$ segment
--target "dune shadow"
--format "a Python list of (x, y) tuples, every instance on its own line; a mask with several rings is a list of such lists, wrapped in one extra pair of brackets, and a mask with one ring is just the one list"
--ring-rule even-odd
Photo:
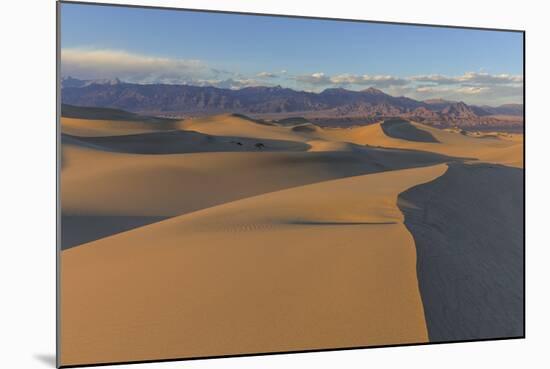
[(308, 133), (315, 132), (319, 129), (318, 128), (317, 126), (310, 123), (305, 124), (299, 125), (298, 125), (291, 128), (292, 131), (295, 132), (299, 132)]
[(523, 170), (499, 165), (451, 163), (446, 173), (431, 182), (414, 187), (400, 194), (398, 204), (405, 217), (405, 225), (413, 236), (417, 251), (417, 275), (429, 336), (431, 342), (519, 337), (524, 334), (523, 309), (523, 234)]
[(68, 104), (62, 104), (61, 109), (61, 113), (62, 117), (69, 118), (96, 120), (128, 121), (144, 123), (155, 123), (158, 127), (175, 129), (178, 120), (168, 118), (164, 118), (142, 115), (114, 108), (77, 106)]
[(399, 119), (392, 119), (384, 121), (381, 125), (384, 134), (390, 137), (410, 141), (418, 142), (439, 143), (439, 141), (430, 133), (426, 131), (419, 129), (407, 121)]
[(62, 134), (62, 140), (67, 143), (104, 151), (139, 154), (173, 154), (207, 152), (287, 151), (307, 151), (311, 146), (301, 142), (271, 139), (240, 137), (214, 136), (192, 131), (173, 130), (175, 131), (168, 131), (115, 136), (91, 137), (79, 137), (66, 134)]
[(151, 216), (100, 216), (78, 215), (67, 215), (63, 214), (61, 221), (61, 249), (64, 250), (89, 242), (93, 241), (119, 233), (150, 224), (167, 219), (169, 217)]
[(274, 123), (266, 121), (262, 119), (255, 119), (248, 116), (244, 114), (238, 113), (232, 113), (231, 115), (235, 117), (239, 118), (258, 124), (268, 126), (277, 126)]

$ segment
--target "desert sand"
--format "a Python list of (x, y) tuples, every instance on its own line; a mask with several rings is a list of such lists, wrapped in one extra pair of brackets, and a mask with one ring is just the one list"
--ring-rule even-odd
[(138, 134), (171, 130), (175, 128), (172, 123), (167, 124), (125, 120), (97, 119), (84, 119), (63, 117), (62, 122), (62, 129), (63, 133), (74, 136), (85, 137), (95, 137), (112, 136)]
[[(353, 128), (321, 128), (309, 123), (292, 126), (265, 123), (229, 114), (178, 121), (132, 120), (110, 120), (94, 111), (93, 119), (62, 118), (62, 143), (61, 202), (67, 238), (61, 258), (61, 360), (64, 365), (108, 362), (423, 342), (431, 338), (417, 268), (417, 237), (407, 225), (399, 195), (445, 177), (449, 167), (482, 163), (521, 171), (523, 163), (523, 141), (520, 135), (482, 137), (440, 130), (409, 121), (384, 127), (384, 122)], [(422, 208), (426, 205), (414, 195), (409, 204)], [(473, 206), (471, 198), (465, 197), (463, 207)], [(449, 296), (444, 303), (457, 303)], [(482, 213), (471, 216), (481, 221)]]

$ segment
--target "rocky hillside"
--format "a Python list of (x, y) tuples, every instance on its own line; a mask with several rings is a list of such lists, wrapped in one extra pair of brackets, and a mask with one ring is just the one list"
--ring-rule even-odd
[[(498, 107), (478, 106), (471, 106), (464, 103), (439, 99), (423, 101), (419, 101), (405, 97), (394, 97), (374, 88), (357, 91), (335, 88), (326, 89), (319, 93), (300, 91), (279, 87), (249, 87), (236, 90), (205, 86), (125, 83), (117, 79), (111, 80), (85, 81), (69, 77), (62, 80), (62, 103), (90, 107), (104, 107), (122, 109), (133, 112), (160, 115), (198, 115), (231, 112), (260, 116), (265, 115), (275, 115), (279, 118), (295, 116), (313, 117), (318, 120), (359, 119), (371, 120), (386, 117), (401, 116), (440, 126), (505, 126), (522, 124), (523, 106), (510, 104)], [(503, 119), (500, 115), (516, 117), (511, 119)]]

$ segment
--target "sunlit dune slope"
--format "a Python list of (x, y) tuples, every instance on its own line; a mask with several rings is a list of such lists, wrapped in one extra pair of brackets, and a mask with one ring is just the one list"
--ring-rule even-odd
[[(63, 229), (63, 247), (69, 247), (142, 225), (153, 219), (161, 219), (264, 193), (343, 177), (429, 165), (461, 159), (441, 155), (466, 156), (467, 161), (480, 159), (511, 165), (521, 165), (522, 136), (497, 133), (475, 134), (443, 131), (404, 121), (348, 129), (321, 128), (310, 123), (283, 125), (260, 122), (241, 116), (228, 114), (179, 122), (171, 120), (137, 116), (126, 112), (96, 110), (92, 116), (111, 120), (82, 119), (81, 115), (73, 122), (63, 117), (64, 130), (74, 129), (75, 135), (62, 133), (62, 209), (64, 218), (72, 220)], [(88, 227), (91, 218), (100, 228)]]
[[(313, 140), (331, 142), (324, 147), (330, 149), (335, 142), (351, 143), (359, 145), (366, 145), (426, 151), (457, 157), (464, 157), (516, 167), (523, 167), (523, 143), (522, 135), (497, 135), (491, 138), (484, 134), (477, 137), (435, 128), (412, 122), (396, 126), (383, 128), (382, 123), (377, 123), (372, 125), (349, 128), (323, 128), (310, 124), (295, 126), (266, 125), (231, 115), (220, 115), (203, 118), (193, 119), (179, 123), (180, 129), (193, 130), (211, 135), (251, 137), (306, 142)], [(323, 147), (318, 141), (317, 148)]]
[(329, 141), (340, 141), (354, 143), (360, 145), (369, 145), (427, 151), (451, 156), (473, 158), (483, 161), (491, 162), (516, 167), (523, 167), (523, 142), (521, 134), (508, 137), (496, 138), (481, 138), (468, 136), (457, 132), (451, 132), (416, 123), (410, 123), (415, 129), (428, 133), (436, 142), (420, 142), (416, 139), (407, 139), (406, 132), (399, 138), (390, 137), (383, 131), (381, 123), (371, 125), (346, 129), (336, 128), (327, 128), (314, 132), (317, 138)]
[(178, 121), (171, 119), (146, 116), (133, 113), (117, 109), (94, 107), (74, 106), (66, 104), (62, 104), (61, 109), (61, 131), (69, 135), (85, 137), (125, 135), (176, 129)]
[[(316, 147), (310, 151), (337, 151), (347, 145), (341, 143), (350, 143), (362, 146), (366, 145), (426, 151), (457, 157), (464, 157), (516, 167), (523, 167), (523, 135), (480, 134), (476, 135), (443, 130), (412, 122), (394, 125), (383, 123), (350, 128), (322, 128), (309, 123), (295, 126), (285, 126), (274, 124), (259, 123), (245, 117), (231, 114), (223, 114), (207, 117), (190, 119), (182, 121), (156, 121), (92, 120), (68, 118), (62, 118), (62, 132), (74, 136), (87, 137), (152, 134), (162, 137), (171, 135), (175, 137), (179, 134), (191, 136), (190, 130), (204, 135), (203, 140), (213, 136), (218, 138), (219, 146), (210, 145), (206, 150), (205, 145), (186, 147), (186, 143), (178, 142), (178, 147), (169, 152), (234, 151), (246, 151), (252, 149), (257, 142), (270, 146), (267, 150), (302, 150), (309, 141), (314, 141)], [(193, 137), (181, 137), (181, 140), (193, 141)], [(136, 136), (135, 140), (145, 141), (146, 137)], [(160, 142), (156, 144), (166, 146), (174, 143)], [(111, 141), (116, 142), (122, 140), (114, 137)], [(122, 151), (139, 152), (139, 150), (122, 150)], [(106, 137), (101, 137), (100, 140), (109, 141)], [(177, 130), (185, 132), (164, 132)]]
[(397, 195), (408, 188), (435, 179), (446, 171), (447, 165), (443, 165), (350, 177), (260, 195), (187, 214), (70, 249), (62, 253), (61, 308), (63, 312), (61, 361), (65, 365), (83, 363), (215, 355), (419, 342), (427, 341), (426, 326), (416, 278), (416, 257), (413, 239), (403, 224), (403, 217), (396, 205)]
[(281, 126), (273, 124), (262, 124), (243, 117), (230, 114), (217, 115), (201, 118), (196, 118), (183, 121), (178, 124), (180, 129), (195, 131), (207, 134), (221, 136), (235, 136), (262, 139), (272, 139), (298, 141), (304, 141), (308, 139), (309, 130), (305, 132), (298, 130), (294, 130), (290, 127)]

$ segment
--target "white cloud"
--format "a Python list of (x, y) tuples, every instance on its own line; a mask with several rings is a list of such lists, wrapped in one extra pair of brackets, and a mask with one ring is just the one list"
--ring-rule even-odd
[(254, 79), (236, 79), (228, 78), (230, 79), (219, 80), (215, 79), (201, 80), (196, 80), (191, 83), (199, 86), (209, 86), (228, 89), (238, 89), (246, 87), (262, 86), (266, 86), (271, 85)]
[(124, 81), (142, 83), (186, 83), (198, 77), (212, 74), (212, 70), (204, 63), (198, 60), (154, 57), (117, 50), (61, 49), (61, 62), (62, 76), (73, 76), (83, 79), (106, 79), (119, 78)]
[(461, 83), (484, 84), (494, 85), (501, 84), (508, 84), (523, 83), (523, 77), (519, 75), (500, 74), (496, 75), (491, 75), (487, 73), (483, 73), (467, 72), (462, 76), (458, 78)]
[(458, 93), (470, 95), (478, 95), (490, 90), (490, 87), (484, 87), (470, 86), (467, 86), (456, 89), (457, 94)]
[(503, 74), (491, 74), (484, 72), (467, 72), (458, 76), (447, 76), (438, 74), (414, 76), (409, 77), (411, 84), (415, 87), (414, 91), (409, 94), (409, 96), (417, 99), (440, 98), (452, 100), (459, 100), (474, 104), (487, 104), (496, 105), (511, 102), (521, 102), (523, 98), (523, 78), (521, 75)]
[(323, 73), (321, 72), (317, 72), (315, 73), (304, 75), (300, 75), (293, 77), (296, 81), (312, 85), (327, 85), (331, 83), (330, 78)]
[(259, 78), (276, 78), (277, 76), (276, 74), (269, 72), (261, 72), (256, 75)]
[(383, 88), (393, 86), (401, 86), (410, 83), (407, 80), (389, 75), (367, 75), (341, 74), (333, 76), (328, 76), (321, 72), (311, 74), (294, 76), (296, 81), (312, 85), (316, 85), (327, 86), (331, 85), (342, 86), (369, 86)]
[(331, 78), (332, 83), (344, 85), (362, 85), (375, 87), (382, 88), (386, 88), (392, 86), (402, 86), (407, 84), (410, 82), (405, 79), (389, 75), (359, 75), (341, 74), (343, 75), (338, 75)]
[(479, 104), (487, 103), (492, 104), (511, 102), (521, 102), (523, 97), (523, 79), (522, 75), (504, 74), (490, 74), (486, 72), (467, 72), (461, 75), (450, 76), (439, 74), (417, 75), (406, 77), (400, 77), (389, 75), (377, 75), (344, 73), (331, 75), (320, 72), (296, 75), (283, 70), (276, 72), (263, 71), (254, 75), (248, 75), (217, 68), (213, 68), (203, 61), (192, 59), (157, 57), (118, 50), (70, 48), (61, 50), (61, 67), (63, 76), (71, 76), (81, 79), (111, 79), (118, 78), (127, 82), (148, 83), (189, 84), (235, 89), (253, 86), (272, 86), (279, 83), (299, 90), (316, 91), (331, 87), (343, 87), (351, 89), (359, 89), (367, 87), (379, 88), (395, 96), (406, 96), (417, 99), (440, 98), (459, 100)]
[(421, 93), (429, 93), (440, 92), (444, 90), (445, 89), (440, 89), (429, 86), (423, 86), (416, 88), (415, 91)]
[(486, 105), (498, 105), (512, 102), (521, 103), (523, 98), (523, 86), (514, 86), (498, 84), (491, 86), (430, 86), (421, 86), (416, 88), (407, 95), (410, 97), (421, 100), (437, 98), (441, 98), (449, 100), (464, 101), (469, 104)]
[(492, 85), (499, 84), (515, 84), (523, 82), (523, 77), (520, 75), (500, 74), (496, 75), (492, 75), (488, 73), (467, 72), (460, 76), (446, 76), (438, 74), (413, 76), (409, 78), (411, 81), (441, 85), (466, 84), (473, 84), (477, 85), (486, 84)]
[(413, 76), (409, 78), (411, 81), (432, 83), (441, 85), (458, 83), (457, 79), (452, 77), (448, 77), (441, 75), (437, 74), (433, 74), (431, 75), (427, 75)]

